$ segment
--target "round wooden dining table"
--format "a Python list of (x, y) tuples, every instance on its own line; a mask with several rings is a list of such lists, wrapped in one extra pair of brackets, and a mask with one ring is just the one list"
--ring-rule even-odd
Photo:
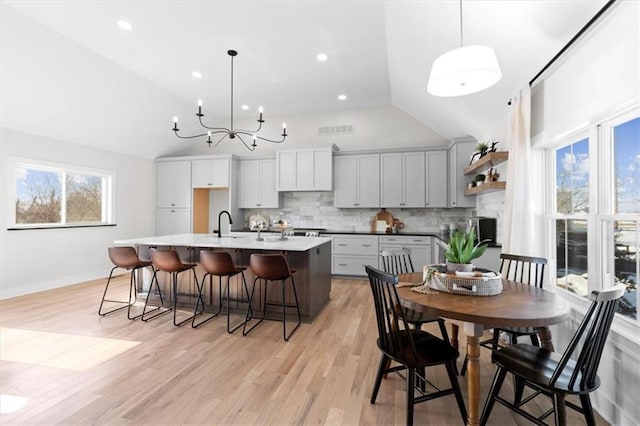
[[(503, 290), (501, 294), (493, 296), (469, 296), (452, 294), (440, 291), (435, 291), (425, 294), (412, 291), (411, 287), (398, 287), (398, 293), (404, 306), (420, 312), (460, 322), (467, 337), (467, 357), (468, 425), (479, 425), (480, 417), (480, 339), (485, 329), (495, 327), (537, 327), (542, 347), (553, 350), (552, 337), (548, 326), (562, 322), (570, 317), (570, 304), (555, 293), (537, 287), (503, 279)], [(418, 273), (402, 274), (398, 276), (400, 282), (422, 283), (422, 272)]]

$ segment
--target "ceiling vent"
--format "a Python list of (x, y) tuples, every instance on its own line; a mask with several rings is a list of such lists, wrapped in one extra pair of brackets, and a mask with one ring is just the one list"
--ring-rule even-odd
[(338, 125), (336, 126), (327, 126), (319, 128), (319, 136), (333, 136), (350, 134), (354, 133), (354, 125)]

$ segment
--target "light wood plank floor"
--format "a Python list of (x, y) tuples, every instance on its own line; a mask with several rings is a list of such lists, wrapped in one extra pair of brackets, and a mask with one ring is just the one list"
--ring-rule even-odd
[[(376, 404), (368, 403), (379, 356), (370, 290), (366, 281), (334, 279), (330, 302), (313, 324), (303, 324), (287, 344), (283, 341), (281, 323), (265, 322), (244, 338), (238, 329), (232, 336), (226, 333), (226, 319), (222, 316), (194, 330), (190, 326), (174, 327), (169, 314), (146, 323), (127, 320), (123, 310), (102, 318), (96, 314), (105, 280), (98, 280), (0, 302), (0, 326), (12, 331), (0, 353), (11, 353), (11, 360), (0, 361), (0, 394), (27, 398), (26, 407), (7, 414), (8, 404), (3, 404), (0, 424), (239, 424), (306, 424), (346, 425), (369, 424), (405, 424), (405, 388), (402, 379), (394, 375), (384, 380)], [(416, 405), (415, 424), (447, 425), (462, 424), (454, 398), (451, 396)], [(497, 403), (489, 423), (508, 425), (527, 423)], [(98, 337), (103, 352), (98, 363), (84, 362), (91, 353), (75, 343), (83, 337), (92, 342)], [(486, 395), (495, 369), (488, 360), (489, 351), (482, 350), (482, 394)], [(429, 369), (427, 375), (433, 383), (447, 385), (444, 367)], [(37, 360), (61, 355), (59, 346), (64, 347), (64, 363), (53, 366)], [(569, 409), (569, 424), (585, 424), (581, 417)], [(127, 280), (123, 275), (117, 282), (121, 291), (126, 288)], [(24, 354), (24, 362), (15, 361), (21, 350)], [(502, 392), (512, 392), (508, 382)], [(27, 356), (36, 350), (41, 357)], [(459, 379), (465, 394), (464, 378)], [(607, 424), (598, 416), (598, 425)]]

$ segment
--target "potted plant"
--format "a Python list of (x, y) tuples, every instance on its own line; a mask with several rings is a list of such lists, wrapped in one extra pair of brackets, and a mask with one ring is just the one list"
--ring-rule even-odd
[(477, 186), (482, 185), (485, 181), (486, 177), (485, 174), (479, 174), (475, 176), (476, 187)]
[(453, 272), (457, 271), (470, 272), (473, 270), (472, 260), (481, 256), (485, 252), (487, 245), (484, 241), (480, 241), (476, 245), (475, 240), (476, 235), (473, 227), (468, 232), (456, 231), (451, 238), (448, 246), (444, 253), (447, 263), (447, 272)]
[(476, 151), (480, 153), (480, 157), (482, 157), (486, 155), (489, 149), (489, 144), (486, 142), (481, 142), (479, 143), (478, 143), (475, 149)]

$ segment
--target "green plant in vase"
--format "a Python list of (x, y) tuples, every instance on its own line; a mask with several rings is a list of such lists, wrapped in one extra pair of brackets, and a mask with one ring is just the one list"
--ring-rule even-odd
[(463, 232), (459, 230), (454, 233), (451, 238), (448, 246), (443, 254), (447, 261), (447, 271), (452, 272), (458, 271), (469, 272), (473, 270), (472, 260), (477, 258), (483, 255), (486, 249), (487, 245), (485, 241), (481, 241), (476, 244), (475, 241), (476, 235), (473, 227), (467, 232)]

